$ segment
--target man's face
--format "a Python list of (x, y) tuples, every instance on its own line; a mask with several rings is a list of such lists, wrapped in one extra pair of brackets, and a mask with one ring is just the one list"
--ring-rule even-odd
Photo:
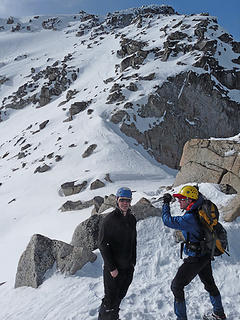
[(182, 210), (186, 210), (186, 209), (191, 202), (192, 202), (192, 199), (188, 198), (184, 198), (182, 199), (178, 199), (179, 201), (180, 207)]
[(127, 212), (127, 211), (129, 208), (131, 203), (131, 199), (127, 198), (123, 198), (119, 197), (117, 201), (118, 203), (118, 205), (121, 211), (126, 212)]

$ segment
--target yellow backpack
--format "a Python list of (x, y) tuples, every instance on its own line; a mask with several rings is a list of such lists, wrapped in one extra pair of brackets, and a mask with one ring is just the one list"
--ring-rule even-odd
[(209, 200), (205, 199), (202, 204), (198, 211), (198, 219), (202, 227), (204, 235), (204, 240), (202, 244), (202, 249), (211, 253), (212, 260), (214, 256), (219, 256), (225, 253), (229, 256), (228, 249), (228, 243), (227, 232), (220, 222), (218, 222), (219, 216), (219, 212), (217, 207), (214, 203)]

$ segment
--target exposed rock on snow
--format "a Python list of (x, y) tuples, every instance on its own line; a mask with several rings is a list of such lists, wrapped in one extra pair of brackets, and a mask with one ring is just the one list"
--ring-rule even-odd
[(144, 198), (141, 198), (137, 203), (132, 206), (132, 212), (134, 216), (135, 216), (137, 221), (142, 220), (149, 217), (156, 216), (161, 216), (161, 209), (159, 208), (155, 208), (148, 199)]
[(105, 183), (98, 179), (97, 179), (91, 183), (90, 188), (92, 190), (98, 189), (104, 187), (105, 185)]
[(87, 185), (87, 181), (82, 181), (84, 182), (76, 184), (75, 185), (76, 181), (71, 181), (73, 182), (67, 182), (61, 185), (61, 187), (60, 192), (64, 194), (64, 196), (68, 196), (79, 193), (85, 189)]
[(189, 137), (196, 137), (207, 138), (211, 136), (232, 136), (239, 132), (239, 125), (240, 111), (239, 104), (222, 96), (216, 88), (214, 83), (208, 73), (199, 75), (191, 71), (189, 72), (180, 74), (175, 77), (169, 77), (167, 81), (152, 94), (148, 98), (148, 102), (138, 108), (138, 114), (142, 119), (152, 118), (156, 119), (155, 123), (150, 128), (143, 130), (138, 127), (138, 123), (134, 119), (130, 120), (126, 117), (119, 117), (121, 111), (117, 111), (116, 116), (112, 115), (113, 122), (122, 121), (121, 130), (128, 136), (132, 137), (141, 144), (160, 162), (174, 168), (178, 167), (184, 143), (189, 140)]
[(113, 208), (113, 210), (116, 206), (116, 196), (113, 194), (108, 195), (110, 196), (105, 196), (104, 201), (99, 208), (100, 209), (96, 212), (99, 214), (110, 208)]
[[(49, 165), (45, 164), (41, 165), (43, 166), (39, 166), (35, 169), (34, 173), (40, 172), (38, 173), (43, 173), (52, 169), (51, 168)], [(21, 157), (25, 156), (25, 153), (23, 156), (22, 154), (20, 158), (23, 158)]]
[(93, 155), (92, 154), (97, 147), (97, 144), (91, 144), (84, 152), (82, 155), (82, 158), (85, 158), (91, 156), (89, 155)]
[(209, 140), (193, 139), (185, 144), (183, 153), (180, 164), (181, 168), (176, 178), (175, 186), (189, 182), (208, 182), (220, 184), (227, 184), (231, 186), (239, 193), (240, 191), (240, 145), (238, 142), (230, 140)]
[(86, 110), (86, 109), (89, 105), (90, 103), (91, 105), (91, 101), (86, 101), (88, 102), (82, 101), (80, 102), (74, 102), (71, 106), (69, 110), (70, 115), (72, 116), (81, 112), (85, 110)]
[[(9, 115), (9, 109), (21, 109), (29, 105), (44, 106), (61, 96), (67, 90), (66, 99), (57, 105), (67, 104), (73, 98), (86, 100), (72, 103), (70, 107), (65, 106), (69, 117), (62, 122), (73, 121), (73, 116), (87, 109), (90, 102), (96, 112), (103, 107), (97, 104), (102, 99), (111, 106), (100, 113), (119, 126), (123, 133), (133, 138), (147, 150), (156, 160), (173, 168), (178, 167), (184, 144), (191, 138), (201, 138), (233, 136), (238, 133), (240, 76), (239, 66), (240, 43), (236, 41), (218, 25), (215, 18), (202, 14), (189, 16), (176, 14), (173, 8), (166, 6), (146, 6), (113, 13), (109, 13), (105, 18), (80, 11), (79, 15), (67, 17), (34, 17), (27, 23), (12, 17), (7, 24), (7, 19), (3, 20), (4, 26), (8, 31), (20, 25), (21, 32), (28, 32), (30, 22), (32, 33), (40, 29), (54, 30), (65, 30), (69, 38), (72, 32), (81, 37), (76, 39), (73, 52), (64, 53), (64, 58), (56, 58), (52, 65), (36, 65), (31, 63), (31, 74), (27, 76), (29, 82), (22, 83), (15, 92), (3, 98), (2, 107)], [(108, 67), (112, 72), (102, 74), (96, 65), (92, 65), (93, 59), (83, 64), (81, 56), (87, 57), (86, 51), (96, 50), (97, 45), (102, 48), (101, 54), (114, 57), (110, 60)], [(80, 80), (78, 89), (71, 85), (86, 75), (90, 76), (93, 69), (100, 83), (104, 83), (107, 87), (95, 86), (95, 93), (89, 92), (87, 96), (82, 97), (87, 89)], [(28, 63), (32, 56), (23, 52), (16, 63)], [(103, 42), (108, 36), (108, 42), (118, 47), (105, 48)], [(0, 84), (4, 85), (8, 78), (8, 74), (0, 76)], [(76, 61), (82, 66), (75, 69), (72, 63)], [(115, 82), (109, 91), (109, 82)], [(48, 57), (47, 62), (55, 58)], [(139, 74), (133, 73), (137, 69)], [(154, 60), (159, 60), (157, 65)], [(128, 31), (131, 24), (131, 32)], [(107, 98), (105, 92), (109, 92)]]
[(60, 209), (63, 212), (67, 211), (80, 210), (93, 206), (94, 202), (93, 200), (83, 202), (79, 200), (77, 201), (68, 201), (64, 203)]
[(240, 216), (240, 195), (236, 195), (225, 207), (221, 208), (221, 212), (223, 216), (224, 221), (228, 222), (232, 222), (233, 221), (238, 217)]
[(76, 246), (80, 246), (88, 248), (88, 250), (92, 251), (97, 249), (98, 247), (98, 237), (100, 224), (104, 216), (102, 215), (94, 214), (96, 215), (93, 215), (89, 218), (78, 225), (74, 231), (72, 238), (71, 245)]
[(56, 269), (64, 273), (68, 273), (73, 274), (84, 266), (88, 262), (94, 262), (96, 258), (95, 254), (85, 248), (79, 247), (73, 247), (73, 246), (58, 240), (52, 240), (42, 235), (37, 234), (33, 235), (26, 249), (23, 253), (19, 261), (15, 282), (15, 288), (23, 286), (28, 286), (36, 288), (43, 283), (46, 272), (53, 267), (54, 263), (56, 263)]

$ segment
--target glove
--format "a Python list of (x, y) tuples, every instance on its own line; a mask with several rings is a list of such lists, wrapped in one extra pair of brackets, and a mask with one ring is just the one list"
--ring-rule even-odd
[(165, 193), (163, 196), (163, 203), (165, 204), (169, 204), (171, 202), (172, 198), (172, 197), (169, 193)]

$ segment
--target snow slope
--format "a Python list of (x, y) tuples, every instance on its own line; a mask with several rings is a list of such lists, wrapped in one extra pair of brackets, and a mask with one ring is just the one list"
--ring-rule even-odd
[[(0, 283), (6, 281), (0, 288), (0, 320), (31, 320), (65, 320), (76, 319), (87, 320), (96, 319), (98, 307), (103, 294), (102, 275), (102, 258), (97, 250), (98, 259), (92, 264), (88, 264), (74, 276), (63, 275), (51, 269), (46, 280), (38, 289), (26, 288), (13, 289), (17, 263), (32, 235), (37, 233), (69, 243), (75, 228), (82, 221), (90, 216), (92, 208), (64, 213), (58, 210), (66, 200), (88, 200), (97, 195), (104, 196), (115, 192), (121, 186), (127, 186), (135, 191), (133, 203), (137, 202), (143, 196), (151, 200), (156, 199), (165, 191), (164, 186), (172, 186), (177, 172), (159, 164), (134, 140), (126, 137), (109, 119), (113, 110), (119, 106), (106, 104), (107, 92), (112, 85), (102, 81), (115, 75), (115, 65), (120, 62), (115, 53), (119, 48), (119, 42), (114, 33), (109, 33), (97, 36), (95, 45), (90, 38), (90, 31), (80, 39), (74, 35), (79, 28), (79, 16), (75, 19), (71, 16), (62, 16), (57, 31), (43, 30), (40, 23), (48, 17), (33, 18), (29, 17), (19, 20), (27, 25), (29, 18), (35, 20), (30, 33), (23, 29), (18, 33), (13, 33), (6, 29), (0, 32), (0, 76), (10, 79), (0, 86), (0, 100), (10, 95), (29, 78), (32, 68), (40, 70), (72, 53), (72, 60), (68, 61), (68, 66), (79, 67), (79, 76), (69, 89), (78, 91), (75, 98), (62, 107), (58, 106), (65, 98), (65, 93), (54, 98), (52, 102), (41, 108), (30, 105), (21, 110), (7, 110), (0, 125), (0, 248), (1, 255)], [(174, 319), (172, 307), (173, 298), (169, 288), (172, 278), (181, 262), (179, 258), (179, 245), (175, 244), (171, 230), (163, 226), (161, 218), (150, 218), (138, 223), (138, 259), (134, 280), (127, 296), (122, 305), (121, 317), (126, 320), (141, 319), (151, 320)], [(240, 319), (239, 250), (237, 244), (239, 240), (239, 218), (236, 222), (224, 225), (229, 232), (231, 257), (221, 257), (214, 262), (214, 270), (217, 282), (223, 295), (223, 300), (229, 319)], [(185, 61), (184, 66), (173, 61), (158, 63), (149, 55), (147, 64), (143, 65), (139, 71), (142, 76), (148, 75), (152, 69), (158, 70), (156, 79), (152, 83), (142, 82), (140, 91), (130, 93), (128, 98), (133, 102), (143, 100), (150, 93), (155, 81), (159, 85), (166, 77), (190, 68), (195, 56), (187, 55), (179, 57), (179, 61)], [(188, 312), (192, 319), (200, 319), (200, 315), (210, 306), (206, 294), (196, 278), (187, 289)], [(182, 19), (186, 19), (186, 23), (194, 24), (194, 16), (168, 16), (152, 23), (150, 33), (153, 41), (158, 41), (154, 45), (162, 46), (163, 38), (159, 36), (159, 29), (167, 24), (171, 28)], [(81, 193), (67, 197), (60, 196), (59, 190), (62, 183), (75, 180), (81, 182), (86, 180), (89, 186)], [(202, 184), (199, 189), (220, 206), (230, 201), (232, 196), (222, 194), (215, 185)], [(89, 114), (86, 110), (75, 116), (71, 122), (62, 122), (67, 118), (70, 104), (76, 101), (86, 101), (92, 99), (93, 113)], [(146, 40), (144, 34), (136, 33), (129, 26), (120, 32), (140, 40)], [(106, 183), (104, 188), (90, 191), (89, 184), (98, 178)], [(91, 157), (83, 159), (82, 155), (86, 148), (93, 143), (98, 145)], [(43, 163), (48, 164), (52, 169), (44, 173), (34, 173), (35, 169)], [(28, 143), (27, 156), (19, 159), (19, 154)], [(38, 131), (39, 125), (46, 120), (50, 120), (45, 128)], [(105, 182), (103, 177), (108, 173), (114, 183)], [(144, 130), (146, 123), (138, 122), (138, 128)], [(62, 161), (55, 162), (55, 155), (61, 155)], [(181, 214), (176, 204), (173, 205), (174, 212)], [(130, 70), (124, 74), (129, 76), (134, 72)], [(156, 201), (155, 206), (162, 205)], [(197, 16), (200, 20), (205, 17)], [(224, 32), (220, 29), (216, 33)]]

